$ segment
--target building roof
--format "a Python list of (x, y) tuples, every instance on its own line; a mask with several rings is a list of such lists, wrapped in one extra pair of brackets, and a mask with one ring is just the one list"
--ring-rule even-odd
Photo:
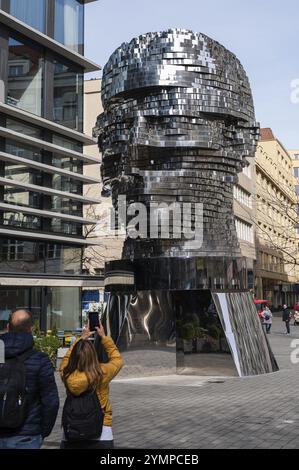
[(276, 140), (276, 139), (271, 128), (261, 128), (260, 131), (260, 140), (263, 141)]
[(291, 158), (293, 158), (292, 157), (288, 151), (279, 139), (276, 137), (275, 136), (271, 128), (261, 128), (260, 131), (260, 140), (261, 142), (266, 141), (276, 141), (287, 155)]

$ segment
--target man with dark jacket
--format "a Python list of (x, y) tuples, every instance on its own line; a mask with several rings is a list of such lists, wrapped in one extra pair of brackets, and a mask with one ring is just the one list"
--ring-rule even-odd
[(38, 449), (42, 446), (44, 438), (50, 435), (55, 423), (57, 417), (59, 406), (59, 398), (52, 365), (47, 355), (33, 349), (34, 344), (32, 335), (33, 319), (32, 315), (29, 311), (23, 310), (18, 310), (11, 314), (8, 326), (8, 332), (0, 337), (5, 347), (5, 360), (26, 354), (24, 362), (25, 369), (26, 387), (28, 395), (28, 407), (23, 424), (21, 428), (8, 433), (7, 430), (0, 428), (0, 449)]
[(289, 337), (290, 333), (290, 329), (291, 313), (291, 312), (289, 308), (288, 308), (286, 304), (283, 306), (283, 310), (282, 321), (285, 322), (286, 326), (286, 333)]

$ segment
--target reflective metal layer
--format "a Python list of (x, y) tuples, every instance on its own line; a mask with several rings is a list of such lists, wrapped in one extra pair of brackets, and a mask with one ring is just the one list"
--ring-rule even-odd
[[(241, 256), (233, 217), (233, 185), (245, 162), (245, 158), (254, 156), (258, 135), (258, 126), (255, 121), (253, 101), (249, 81), (237, 57), (217, 42), (202, 34), (180, 29), (172, 29), (167, 31), (146, 34), (121, 45), (111, 56), (103, 71), (102, 94), (104, 113), (99, 116), (95, 130), (103, 157), (102, 173), (104, 184), (112, 190), (113, 204), (117, 208), (119, 194), (127, 196), (128, 203), (143, 203), (147, 208), (152, 203), (203, 203), (203, 246), (191, 248), (183, 237), (166, 239), (161, 236), (154, 240), (150, 237), (126, 240), (123, 255), (127, 260), (147, 257), (206, 256)], [(184, 220), (179, 222), (183, 232), (186, 224)], [(175, 229), (175, 222), (171, 223), (171, 235)], [(195, 213), (193, 207), (191, 214), (194, 221)]]
[(223, 293), (213, 293), (209, 290), (185, 291), (138, 291), (135, 295), (111, 294), (104, 320), (108, 331), (113, 337), (122, 351), (125, 362), (124, 374), (128, 376), (172, 374), (176, 372), (180, 374), (219, 376), (248, 376), (278, 371), (276, 362), (270, 349), (250, 294), (245, 292)]

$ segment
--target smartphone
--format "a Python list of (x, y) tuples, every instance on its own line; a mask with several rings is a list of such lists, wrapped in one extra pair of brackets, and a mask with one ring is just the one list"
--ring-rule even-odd
[(99, 325), (99, 313), (97, 312), (89, 312), (89, 328), (91, 332), (94, 331), (96, 331), (96, 327), (100, 326)]

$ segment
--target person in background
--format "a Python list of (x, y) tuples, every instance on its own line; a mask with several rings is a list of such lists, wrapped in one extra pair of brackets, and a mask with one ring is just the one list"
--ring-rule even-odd
[(290, 324), (291, 318), (292, 316), (291, 311), (287, 306), (285, 303), (283, 306), (282, 321), (285, 322), (286, 328), (286, 333), (289, 337), (290, 335)]
[(262, 313), (263, 321), (263, 325), (265, 326), (265, 330), (267, 334), (270, 334), (273, 321), (273, 319), (272, 321), (273, 315), (269, 307), (270, 306), (266, 306)]
[(91, 389), (95, 389), (104, 417), (102, 432), (100, 437), (96, 440), (88, 441), (68, 442), (64, 435), (61, 445), (61, 449), (83, 448), (106, 449), (113, 449), (114, 443), (112, 428), (112, 410), (109, 398), (109, 385), (112, 380), (119, 372), (124, 364), (121, 356), (111, 337), (106, 336), (101, 322), (95, 332), (101, 340), (103, 347), (108, 358), (108, 363), (99, 363), (94, 345), (88, 340), (94, 333), (90, 332), (88, 327), (84, 327), (82, 337), (73, 344), (62, 361), (60, 369), (61, 376), (68, 392), (75, 396), (79, 396)]
[[(59, 397), (54, 375), (54, 370), (49, 358), (46, 354), (34, 350), (34, 342), (32, 334), (33, 326), (33, 317), (30, 311), (20, 309), (11, 314), (8, 325), (8, 332), (0, 337), (5, 346), (5, 363), (0, 369), (1, 376), (0, 385), (2, 393), (1, 405), (2, 413), (0, 420), (4, 426), (0, 428), (0, 449), (38, 449), (42, 446), (44, 438), (50, 435), (56, 420), (59, 408)], [(16, 383), (19, 383), (20, 374), (24, 374), (25, 386), (18, 398), (19, 409), (14, 398)], [(24, 407), (24, 412), (21, 416), (22, 422), (16, 430), (12, 423), (18, 422), (19, 418), (16, 414), (21, 413), (21, 398), (27, 401)], [(15, 375), (17, 369), (19, 372), (19, 376)], [(12, 383), (11, 378), (17, 382)]]

